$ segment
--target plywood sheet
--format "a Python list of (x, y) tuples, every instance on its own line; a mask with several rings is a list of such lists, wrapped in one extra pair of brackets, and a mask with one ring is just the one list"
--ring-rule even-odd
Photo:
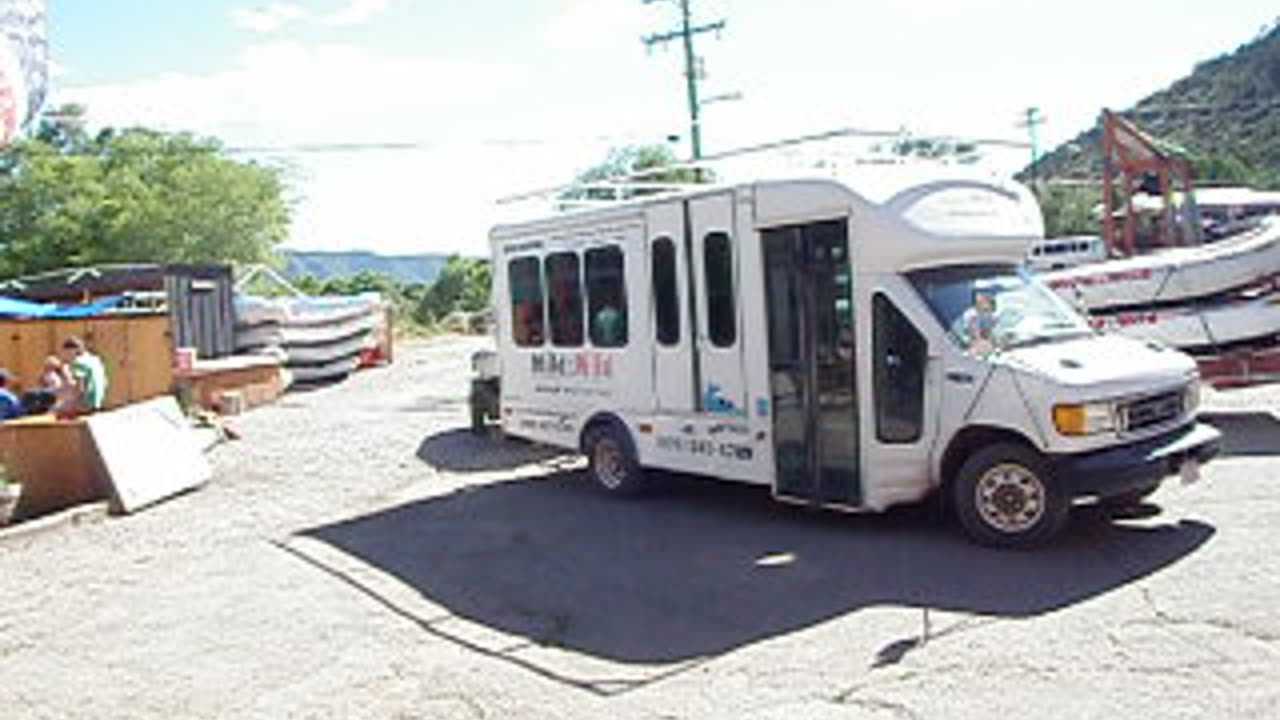
[(132, 397), (132, 365), (128, 343), (129, 320), (104, 318), (92, 321), (93, 352), (102, 358), (108, 377), (106, 403), (106, 408), (116, 408), (127, 404)]
[(200, 486), (212, 478), (212, 468), (203, 454), (198, 439), (172, 397), (165, 397), (88, 417), (85, 422), (112, 488), (118, 511), (130, 513), (169, 497)]
[(169, 321), (166, 316), (157, 316), (130, 322), (128, 342), (130, 365), (131, 400), (136, 400), (152, 398), (173, 391), (173, 351)]

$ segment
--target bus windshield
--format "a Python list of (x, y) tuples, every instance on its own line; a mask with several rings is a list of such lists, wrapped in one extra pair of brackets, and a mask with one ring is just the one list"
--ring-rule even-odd
[(1056, 294), (1023, 268), (1011, 265), (969, 265), (934, 268), (909, 273), (908, 277), (943, 326), (961, 347), (974, 356), (985, 357), (1004, 350), (1092, 335), (1092, 331), (1083, 317)]

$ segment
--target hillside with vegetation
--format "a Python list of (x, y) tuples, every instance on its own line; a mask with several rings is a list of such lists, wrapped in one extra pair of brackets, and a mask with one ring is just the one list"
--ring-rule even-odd
[(449, 261), (449, 256), (444, 254), (401, 255), (396, 256), (382, 255), (365, 251), (338, 251), (334, 252), (282, 250), (285, 276), (296, 279), (310, 276), (322, 281), (350, 279), (363, 274), (384, 275), (401, 284), (432, 284)]
[[(1246, 184), (1261, 188), (1280, 188), (1280, 21), (1269, 30), (1232, 52), (1197, 64), (1191, 74), (1146, 97), (1122, 113), (1149, 134), (1185, 148), (1198, 182)], [(1097, 125), (1040, 159), (1037, 170), (1040, 178), (1098, 180), (1102, 175), (1101, 130)]]

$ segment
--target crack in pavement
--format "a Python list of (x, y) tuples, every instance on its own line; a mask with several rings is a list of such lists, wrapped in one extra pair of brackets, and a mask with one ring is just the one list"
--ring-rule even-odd
[(907, 720), (917, 720), (922, 717), (919, 713), (903, 703), (874, 698), (848, 698), (837, 703), (842, 705), (876, 711), (887, 711), (900, 718)]

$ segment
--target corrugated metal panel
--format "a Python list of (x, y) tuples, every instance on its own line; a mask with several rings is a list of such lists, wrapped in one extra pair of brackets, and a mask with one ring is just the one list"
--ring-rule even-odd
[(233, 296), (234, 288), (231, 268), (226, 266), (168, 266), (166, 270), (165, 288), (175, 329), (175, 344), (180, 347), (196, 347), (201, 358), (217, 358), (232, 355), (234, 348)]

